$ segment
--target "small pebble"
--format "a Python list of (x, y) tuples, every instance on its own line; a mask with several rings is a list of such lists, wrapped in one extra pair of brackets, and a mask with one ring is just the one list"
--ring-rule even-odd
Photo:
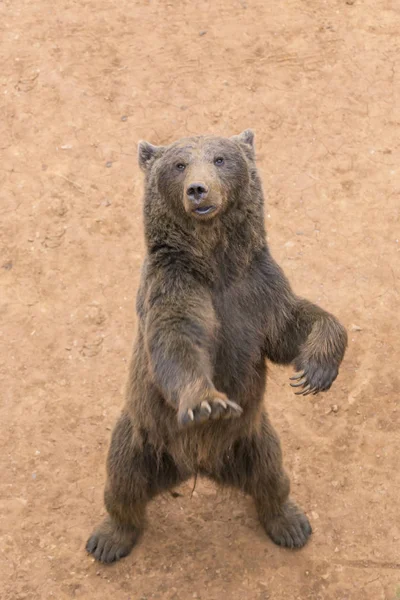
[(202, 36), (206, 35), (207, 31), (208, 30), (203, 30), (199, 32), (199, 35)]
[(357, 332), (362, 331), (362, 328), (359, 326), (355, 324), (352, 324), (350, 329), (352, 330), (350, 331), (354, 331)]
[(4, 263), (2, 266), (3, 269), (7, 270), (7, 271), (12, 269), (13, 265), (12, 261), (7, 261), (9, 262)]
[(113, 161), (108, 161), (107, 163), (106, 161), (106, 166), (107, 168), (111, 168), (113, 163), (111, 162)]
[(127, 121), (128, 117), (125, 115), (121, 117), (121, 121), (125, 121), (123, 122)]
[(331, 409), (333, 413), (337, 413), (339, 409), (338, 405), (334, 404), (332, 406), (331, 404)]

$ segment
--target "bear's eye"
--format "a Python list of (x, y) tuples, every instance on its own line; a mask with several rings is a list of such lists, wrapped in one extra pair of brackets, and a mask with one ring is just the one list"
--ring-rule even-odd
[(224, 164), (224, 158), (222, 157), (217, 157), (216, 159), (215, 157), (214, 163), (215, 165), (220, 166)]
[(186, 167), (187, 166), (183, 163), (177, 163), (176, 165), (176, 169), (180, 171), (184, 171)]

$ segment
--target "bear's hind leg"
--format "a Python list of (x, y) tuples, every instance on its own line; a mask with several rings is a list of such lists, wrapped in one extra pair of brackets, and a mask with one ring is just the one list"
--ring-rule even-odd
[(105, 504), (108, 515), (93, 532), (86, 545), (86, 550), (101, 562), (110, 563), (128, 555), (144, 529), (146, 505), (154, 496), (179, 484), (188, 477), (181, 474), (170, 455), (166, 453), (159, 455), (143, 436), (139, 439), (135, 439), (129, 416), (122, 414), (114, 429), (108, 456), (107, 465), (108, 476), (104, 496)]
[(266, 414), (264, 414), (261, 431), (250, 438), (245, 438), (238, 441), (226, 456), (221, 466), (216, 468), (210, 476), (219, 483), (236, 487), (253, 497), (261, 523), (269, 536), (276, 544), (290, 548), (299, 548), (305, 545), (312, 532), (311, 526), (305, 514), (289, 498), (290, 484), (289, 479), (282, 466), (282, 455), (279, 439)]

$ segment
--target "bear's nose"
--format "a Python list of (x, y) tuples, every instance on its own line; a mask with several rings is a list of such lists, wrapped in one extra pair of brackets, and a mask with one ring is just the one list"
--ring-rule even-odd
[(202, 183), (195, 182), (191, 184), (186, 191), (188, 197), (193, 203), (197, 204), (207, 196), (208, 192), (208, 188)]

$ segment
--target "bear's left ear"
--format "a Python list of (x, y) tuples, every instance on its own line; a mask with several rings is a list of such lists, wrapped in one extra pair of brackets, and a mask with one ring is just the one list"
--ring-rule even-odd
[(156, 158), (158, 158), (164, 152), (164, 147), (160, 146), (156, 146), (149, 143), (145, 141), (140, 141), (138, 147), (138, 162), (140, 167), (143, 171), (147, 171)]
[(251, 151), (251, 155), (254, 156), (254, 149), (255, 151), (254, 142), (254, 134), (253, 130), (249, 129), (247, 129), (238, 135), (232, 136), (231, 140), (232, 139), (248, 147), (246, 148)]

